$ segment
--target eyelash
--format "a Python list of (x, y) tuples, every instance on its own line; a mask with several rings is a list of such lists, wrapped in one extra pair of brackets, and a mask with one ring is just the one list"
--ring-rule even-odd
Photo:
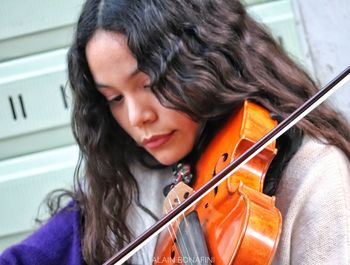
[[(114, 97), (106, 100), (108, 101), (107, 102), (110, 104), (114, 102), (119, 103), (123, 98), (123, 96), (122, 95), (118, 95)], [(150, 85), (146, 85), (142, 87), (146, 89), (151, 89), (151, 86)]]
[(117, 95), (119, 96), (116, 96), (110, 99), (107, 99), (107, 100), (109, 103), (114, 102), (120, 102), (123, 98), (123, 96), (121, 95)]

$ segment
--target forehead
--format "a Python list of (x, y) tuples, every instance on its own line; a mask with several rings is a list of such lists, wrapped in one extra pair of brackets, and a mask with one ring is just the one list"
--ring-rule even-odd
[(122, 47), (126, 46), (127, 48), (127, 39), (125, 35), (121, 33), (103, 30), (104, 29), (98, 29), (92, 36), (87, 45), (87, 47), (93, 43), (99, 42), (101, 41), (103, 43), (110, 42), (114, 42), (115, 45), (119, 45)]
[(86, 49), (86, 55), (89, 63), (93, 59), (100, 58), (105, 60), (109, 58), (114, 61), (129, 60), (134, 58), (130, 51), (128, 47), (126, 38), (123, 34), (101, 30), (97, 30), (87, 44)]
[(117, 78), (122, 81), (135, 75), (138, 71), (138, 67), (137, 62), (127, 45), (127, 39), (123, 34), (101, 30), (98, 30), (91, 38), (86, 47), (86, 55), (89, 67), (94, 77), (95, 81), (105, 82)]

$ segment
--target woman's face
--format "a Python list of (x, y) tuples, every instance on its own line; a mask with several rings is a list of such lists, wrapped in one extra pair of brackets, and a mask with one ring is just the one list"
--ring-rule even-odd
[(149, 87), (150, 79), (145, 73), (138, 71), (138, 67), (137, 62), (129, 50), (125, 36), (121, 34), (98, 30), (89, 42), (86, 48), (86, 53), (88, 64), (94, 79), (97, 89), (108, 101), (112, 115), (122, 128), (134, 139), (136, 143), (144, 148), (156, 159), (161, 163), (165, 165), (170, 165), (177, 162), (185, 156), (192, 150), (199, 128), (199, 124), (191, 119), (184, 113), (162, 106)]

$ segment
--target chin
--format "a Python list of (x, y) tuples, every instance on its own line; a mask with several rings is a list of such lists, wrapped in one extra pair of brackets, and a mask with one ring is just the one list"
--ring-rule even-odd
[(180, 160), (181, 160), (182, 157), (172, 156), (168, 156), (165, 155), (161, 156), (154, 156), (155, 159), (161, 164), (165, 166), (170, 166), (176, 163)]
[(178, 162), (185, 157), (188, 153), (189, 152), (183, 152), (183, 150), (175, 150), (167, 150), (165, 151), (161, 150), (163, 151), (151, 153), (152, 156), (161, 164), (165, 166), (169, 166), (174, 164)]
[(165, 166), (170, 166), (176, 163), (178, 160), (164, 159), (157, 159), (157, 161), (161, 164)]

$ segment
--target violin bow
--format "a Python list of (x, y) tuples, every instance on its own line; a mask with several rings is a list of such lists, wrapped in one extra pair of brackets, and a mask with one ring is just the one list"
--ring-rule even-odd
[(228, 178), (232, 174), (281, 135), (293, 126), (324, 101), (338, 89), (347, 83), (350, 79), (350, 67), (347, 68), (309, 99), (268, 133), (236, 159), (233, 161), (219, 173), (192, 194), (184, 201), (162, 218), (133, 241), (122, 249), (115, 255), (106, 261), (103, 265), (119, 265), (125, 262), (156, 236), (165, 229), (168, 224), (176, 220), (177, 218), (205, 196), (212, 190)]

